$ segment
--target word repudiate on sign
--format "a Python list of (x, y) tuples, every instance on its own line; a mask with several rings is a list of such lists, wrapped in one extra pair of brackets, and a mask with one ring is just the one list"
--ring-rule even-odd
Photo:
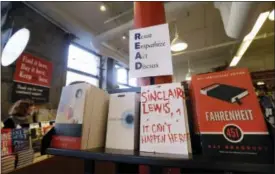
[(187, 155), (191, 150), (189, 135), (189, 128), (187, 119), (186, 110), (185, 104), (183, 99), (184, 97), (184, 93), (183, 88), (180, 83), (170, 83), (172, 84), (167, 84), (147, 86), (141, 87), (141, 107), (140, 130), (140, 151), (148, 152), (167, 153), (179, 154), (183, 154)]
[(142, 77), (156, 76), (167, 75), (172, 75), (173, 73), (170, 44), (170, 40), (168, 24), (164, 24), (155, 26), (132, 30), (130, 32), (130, 39), (129, 37), (130, 44), (129, 48), (130, 60), (130, 76), (135, 78)]
[(38, 58), (30, 54), (24, 53), (23, 53), (17, 61), (16, 64), (16, 70), (14, 76), (14, 81), (24, 83), (40, 86), (48, 87), (49, 88), (51, 83), (52, 73), (52, 63), (48, 61)]

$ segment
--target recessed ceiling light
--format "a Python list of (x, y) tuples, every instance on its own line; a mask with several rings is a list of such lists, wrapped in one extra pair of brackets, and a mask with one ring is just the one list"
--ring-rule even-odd
[(106, 11), (106, 7), (103, 5), (101, 5), (100, 8), (101, 11)]
[(122, 38), (124, 41), (126, 38), (126, 36), (123, 35)]
[(268, 18), (270, 19), (268, 20), (274, 21), (274, 14), (275, 16), (274, 11), (273, 9), (270, 13)]

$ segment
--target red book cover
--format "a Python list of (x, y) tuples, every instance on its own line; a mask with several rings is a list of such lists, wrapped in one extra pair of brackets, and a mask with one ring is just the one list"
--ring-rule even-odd
[(232, 155), (237, 154), (241, 155), (260, 156), (264, 159), (273, 151), (270, 136), (253, 87), (249, 71), (247, 69), (240, 68), (224, 71), (193, 76), (190, 87), (193, 106), (194, 108), (194, 117), (196, 130), (200, 135), (203, 153), (211, 155), (223, 154)]
[(1, 129), (1, 156), (4, 156), (12, 154), (12, 142), (11, 129)]

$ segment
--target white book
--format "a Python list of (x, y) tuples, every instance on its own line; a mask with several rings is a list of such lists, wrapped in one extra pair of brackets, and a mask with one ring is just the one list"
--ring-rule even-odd
[(191, 153), (191, 144), (189, 130), (188, 119), (185, 102), (184, 96), (184, 91), (183, 86), (179, 83), (169, 83), (171, 84), (166, 84), (146, 86), (141, 87), (141, 96), (140, 100), (141, 104), (140, 113), (140, 151), (145, 152), (165, 153), (174, 154), (180, 154), (187, 155)]
[(52, 139), (51, 146), (56, 148), (73, 149), (86, 149), (104, 147), (104, 139), (106, 131), (106, 123), (108, 111), (108, 106), (109, 94), (103, 90), (96, 87), (87, 83), (80, 83), (78, 84), (70, 85), (63, 87), (60, 102), (58, 107), (55, 125), (56, 136)]
[(139, 103), (139, 98), (137, 93), (133, 92), (128, 92), (124, 93), (111, 94), (110, 96), (109, 109), (107, 125), (106, 148), (120, 149), (131, 150), (137, 149), (138, 145), (138, 139), (139, 141), (138, 133), (139, 125), (138, 127), (139, 119), (138, 115)]

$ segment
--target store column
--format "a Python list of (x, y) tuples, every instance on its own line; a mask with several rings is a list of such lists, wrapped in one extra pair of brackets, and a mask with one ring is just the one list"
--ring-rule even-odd
[[(134, 25), (135, 29), (140, 28), (142, 28), (152, 26), (166, 23), (165, 12), (164, 6), (163, 2), (134, 2)], [(147, 77), (143, 78), (138, 78), (138, 85), (141, 86), (156, 84), (171, 83), (172, 81), (172, 76), (169, 75), (167, 76)], [(150, 172), (148, 166), (141, 165), (139, 168), (140, 174), (146, 174)], [(178, 174), (180, 173), (180, 169), (165, 169), (162, 173)]]

